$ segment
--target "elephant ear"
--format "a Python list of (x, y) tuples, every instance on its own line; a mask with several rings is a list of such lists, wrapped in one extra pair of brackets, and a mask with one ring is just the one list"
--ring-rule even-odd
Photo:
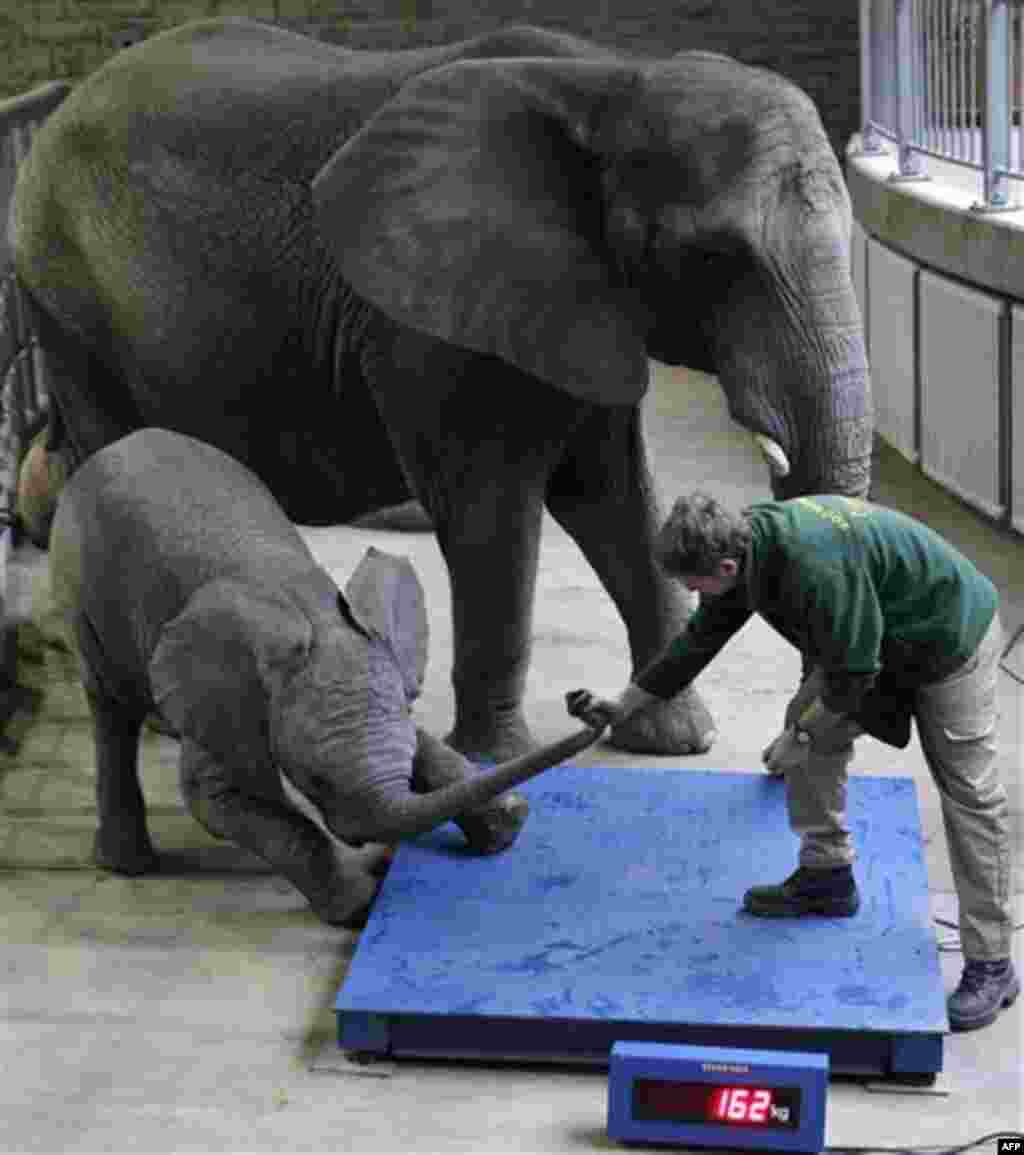
[(649, 371), (644, 341), (650, 320), (620, 282), (605, 249), (600, 160), (587, 146), (591, 123), (610, 93), (639, 83), (635, 70), (615, 61), (462, 61), (413, 78), (337, 152), (313, 181), (313, 199), (319, 228), (346, 279), (358, 293), (398, 321), (459, 346), (494, 355), (582, 399), (607, 404), (634, 404), (646, 392)]
[(313, 625), (297, 608), (267, 592), (232, 581), (217, 581), (203, 587), (194, 594), (180, 614), (165, 625), (149, 663), (149, 675), (153, 698), (159, 710), (183, 737), (191, 738), (224, 762), (254, 769), (269, 765), (268, 701), (280, 674), (303, 660), (312, 647)]
[(424, 592), (415, 570), (407, 558), (389, 554), (371, 547), (367, 551), (346, 585), (344, 596), (345, 605), (354, 621), (364, 632), (388, 645), (395, 657), (402, 679), (407, 701), (412, 702), (421, 692), (426, 669), (429, 635)]

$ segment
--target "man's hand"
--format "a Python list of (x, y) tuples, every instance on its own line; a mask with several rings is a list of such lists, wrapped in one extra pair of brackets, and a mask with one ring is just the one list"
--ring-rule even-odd
[(807, 743), (802, 743), (797, 740), (795, 728), (789, 727), (776, 737), (762, 753), (762, 760), (768, 772), (774, 776), (784, 776), (789, 770), (801, 767), (806, 763), (809, 747)]

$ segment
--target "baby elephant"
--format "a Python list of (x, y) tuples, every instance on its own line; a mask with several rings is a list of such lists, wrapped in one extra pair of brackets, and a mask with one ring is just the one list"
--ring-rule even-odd
[[(365, 842), (387, 843), (417, 835), (454, 817), (474, 850), (489, 854), (511, 845), (527, 814), (526, 798), (506, 790), (586, 747), (599, 735), (590, 728), (548, 748), (483, 771), (413, 724), (409, 708), (420, 690), (427, 656), (427, 625), (422, 588), (408, 560), (370, 549), (341, 593), (263, 484), (237, 461), (203, 442), (160, 429), (142, 429), (88, 458), (63, 488), (53, 523), (50, 560), (54, 593), (77, 641), (95, 730), (99, 824), (95, 849), (98, 864), (129, 876), (155, 868), (157, 860), (147, 829), (137, 764), (140, 727), (154, 709), (181, 738), (181, 786), (191, 812), (208, 831), (254, 851), (298, 887), (321, 918), (334, 925), (361, 926), (379, 884)], [(321, 815), (337, 843), (289, 803), (281, 772)]]

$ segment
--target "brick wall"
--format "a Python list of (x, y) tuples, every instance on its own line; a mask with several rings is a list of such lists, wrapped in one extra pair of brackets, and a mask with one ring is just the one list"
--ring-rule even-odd
[(0, 58), (11, 65), (0, 69), (0, 95), (13, 94), (57, 78), (77, 79), (101, 65), (118, 44), (190, 19), (219, 15), (244, 15), (278, 22), (353, 47), (388, 48), (461, 39), (512, 22), (553, 26), (646, 54), (662, 55), (692, 47), (717, 50), (788, 75), (815, 99), (834, 146), (840, 156), (859, 121), (858, 0), (30, 0), (0, 0)]

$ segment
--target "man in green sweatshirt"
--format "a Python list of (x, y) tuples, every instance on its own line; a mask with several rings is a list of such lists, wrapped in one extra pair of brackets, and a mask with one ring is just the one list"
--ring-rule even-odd
[(799, 868), (780, 885), (755, 886), (744, 895), (744, 909), (759, 916), (853, 916), (861, 905), (852, 867), (855, 855), (846, 818), (846, 781), (855, 738), (865, 731), (894, 746), (906, 747), (914, 718), (924, 755), (938, 789), (957, 894), (965, 965), (960, 984), (949, 1000), (950, 1025), (961, 1031), (986, 1026), (1018, 997), (1020, 986), (1011, 958), (1009, 802), (995, 766), (997, 713), (996, 682), (1001, 637), (997, 591), (972, 563), (927, 526), (902, 513), (858, 500), (831, 495), (756, 504), (739, 517), (700, 492), (678, 500), (657, 539), (659, 564), (702, 598), (685, 631), (614, 700), (579, 691), (569, 695), (571, 713), (613, 723), (683, 690), (756, 612), (802, 652), (807, 676), (786, 712), (785, 729), (763, 753), (768, 772), (785, 777), (789, 821), (801, 840)]

